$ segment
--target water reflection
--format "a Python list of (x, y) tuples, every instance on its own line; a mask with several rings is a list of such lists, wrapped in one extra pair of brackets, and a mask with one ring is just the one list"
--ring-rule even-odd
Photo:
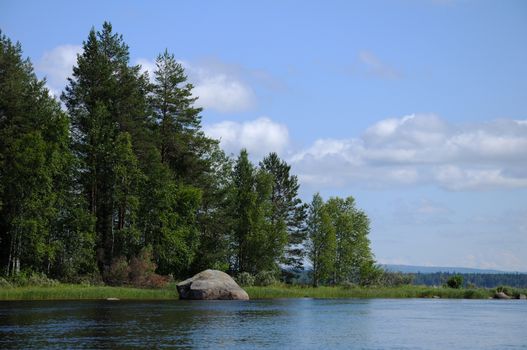
[[(234, 301), (216, 301), (110, 302), (106, 301), (30, 302), (0, 302), (0, 348), (91, 348), (139, 348), (164, 347), (191, 348), (300, 348), (304, 349), (327, 348), (359, 348), (372, 349), (385, 348), (474, 349), (527, 348), (527, 337), (523, 327), (527, 310), (527, 303), (520, 301), (496, 302), (492, 301), (426, 300), (367, 300), (345, 299), (336, 300), (291, 299), (281, 300), (240, 302)], [(495, 325), (498, 318), (500, 326)]]

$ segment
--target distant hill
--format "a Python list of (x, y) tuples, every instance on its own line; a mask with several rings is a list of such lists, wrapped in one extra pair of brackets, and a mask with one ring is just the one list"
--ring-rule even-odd
[(468, 274), (472, 273), (485, 274), (494, 274), (515, 273), (517, 272), (503, 271), (487, 269), (468, 268), (460, 267), (446, 267), (424, 266), (397, 265), (384, 264), (382, 266), (387, 270), (392, 272), (413, 273), (436, 273), (440, 272), (449, 273), (455, 273)]

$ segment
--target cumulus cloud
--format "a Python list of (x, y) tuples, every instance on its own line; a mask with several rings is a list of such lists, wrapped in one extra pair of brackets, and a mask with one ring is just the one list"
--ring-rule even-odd
[(318, 139), (311, 146), (294, 154), (290, 159), (302, 179), (314, 185), (346, 185), (362, 183), (377, 187), (398, 184), (435, 184), (449, 190), (473, 190), (527, 187), (527, 123), (523, 120), (503, 120), (465, 125), (449, 123), (434, 114), (415, 114), (401, 117), (382, 120), (369, 127), (360, 137), (345, 139)]
[[(211, 109), (221, 113), (233, 113), (247, 111), (254, 107), (256, 103), (256, 96), (254, 91), (244, 77), (249, 74), (240, 67), (232, 64), (227, 64), (218, 60), (209, 60), (198, 62), (178, 61), (184, 67), (190, 81), (194, 84), (193, 94), (198, 97), (196, 105), (207, 109)], [(155, 62), (148, 59), (141, 58), (135, 62), (141, 65), (144, 71), (148, 71), (151, 79), (156, 68)], [(263, 74), (260, 72), (258, 78)], [(259, 79), (263, 81), (264, 77)]]
[(36, 70), (41, 74), (47, 78), (48, 87), (51, 93), (57, 96), (66, 84), (67, 79), (72, 73), (72, 67), (76, 64), (77, 54), (81, 52), (81, 46), (75, 45), (62, 45), (45, 52), (36, 65)]
[(204, 127), (204, 132), (209, 136), (220, 141), (222, 148), (229, 153), (237, 153), (241, 148), (246, 148), (251, 155), (258, 157), (263, 156), (270, 152), (281, 152), (289, 145), (289, 132), (285, 125), (277, 123), (266, 117), (262, 117), (257, 119), (243, 122), (225, 121), (219, 123), (206, 125)]
[(213, 74), (201, 76), (198, 80), (194, 90), (194, 94), (199, 97), (197, 104), (202, 107), (216, 110), (223, 113), (236, 112), (248, 110), (255, 104), (255, 98), (254, 93), (250, 87), (246, 85), (241, 81), (235, 79), (224, 74)]

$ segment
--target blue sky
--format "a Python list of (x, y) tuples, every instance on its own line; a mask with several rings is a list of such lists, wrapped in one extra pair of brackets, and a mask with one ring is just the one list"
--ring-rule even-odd
[(203, 1), (199, 2), (167, 1), (148, 2), (128, 1), (1, 1), (0, 6), (0, 27), (7, 36), (22, 43), (25, 55), (30, 57), (40, 77), (47, 77), (50, 90), (59, 94), (91, 27), (99, 28), (108, 19), (130, 47), (131, 62), (150, 70), (156, 55), (166, 48), (184, 64), (203, 110), (204, 131), (221, 140), (225, 151), (235, 153), (242, 147), (248, 148), (255, 160), (273, 150), (289, 161), (302, 183), (302, 197), (308, 202), (314, 192), (320, 191), (324, 197), (353, 195), (372, 218), (371, 242), (378, 261), (386, 263), (461, 266), (527, 271), (527, 84), (527, 1), (396, 0), (355, 2), (347, 1)]

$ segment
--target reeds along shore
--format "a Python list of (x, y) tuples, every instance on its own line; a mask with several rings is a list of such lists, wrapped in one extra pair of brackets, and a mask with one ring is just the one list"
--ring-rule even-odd
[[(467, 289), (438, 288), (422, 286), (380, 287), (320, 287), (316, 288), (305, 286), (272, 285), (264, 287), (245, 287), (251, 299), (305, 298), (416, 298), (441, 298), (464, 299), (487, 299), (495, 296), (496, 290), (483, 288)], [(0, 288), (0, 300), (6, 301), (11, 300), (95, 300), (114, 298), (121, 300), (175, 300), (179, 298), (174, 283), (162, 289), (145, 289), (126, 287), (94, 286), (63, 284), (53, 286), (43, 287), (28, 286), (24, 287)], [(527, 289), (508, 288), (508, 294), (513, 298), (518, 298), (520, 294), (527, 295)]]

